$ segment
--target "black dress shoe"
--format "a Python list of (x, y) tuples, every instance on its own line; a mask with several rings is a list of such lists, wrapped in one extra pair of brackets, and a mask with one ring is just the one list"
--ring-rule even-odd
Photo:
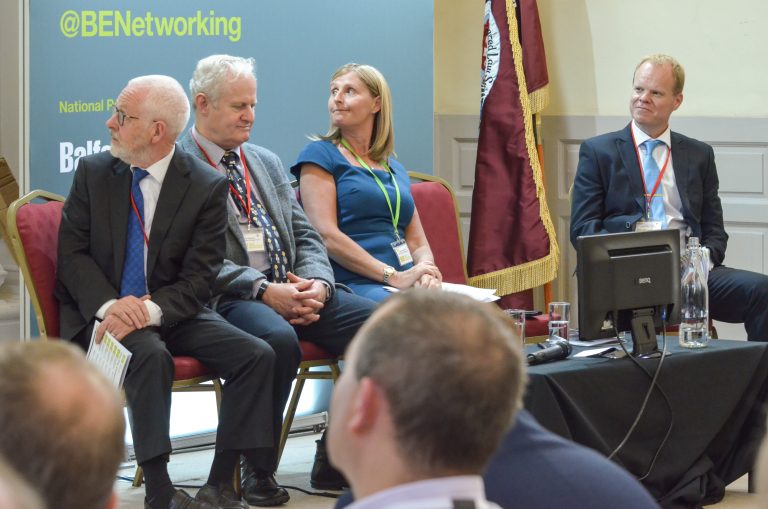
[(195, 500), (205, 502), (215, 507), (223, 509), (249, 509), (249, 505), (245, 502), (241, 500), (234, 490), (229, 484), (221, 485), (217, 487), (206, 483), (197, 493)]
[(310, 479), (310, 483), (313, 488), (321, 490), (334, 490), (339, 491), (349, 487), (349, 484), (342, 474), (330, 464), (326, 451), (325, 438), (325, 434), (321, 439), (316, 441), (317, 445), (315, 457)]
[(286, 503), (290, 498), (288, 492), (283, 488), (278, 485), (273, 474), (263, 475), (258, 475), (248, 468), (248, 474), (243, 478), (242, 486), (243, 498), (249, 505), (260, 507), (268, 507), (282, 505)]
[[(168, 509), (218, 509), (219, 506), (213, 505), (203, 501), (197, 500), (183, 490), (177, 490), (174, 494), (168, 506)], [(145, 498), (145, 509), (152, 509), (149, 501)]]

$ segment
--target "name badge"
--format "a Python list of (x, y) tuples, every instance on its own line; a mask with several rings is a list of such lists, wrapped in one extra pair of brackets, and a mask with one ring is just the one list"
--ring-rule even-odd
[(400, 266), (403, 266), (409, 263), (413, 263), (413, 259), (410, 252), (406, 242), (404, 239), (400, 239), (391, 243), (392, 248), (396, 255)]
[(243, 232), (245, 240), (246, 246), (248, 252), (261, 252), (265, 251), (264, 233), (262, 228), (250, 228)]
[(662, 221), (649, 221), (644, 220), (636, 222), (635, 232), (654, 231), (661, 230), (663, 226)]

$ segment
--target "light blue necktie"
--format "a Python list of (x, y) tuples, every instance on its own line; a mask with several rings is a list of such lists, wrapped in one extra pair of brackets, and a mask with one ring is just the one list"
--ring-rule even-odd
[(145, 240), (143, 227), (144, 221), (144, 204), (143, 195), (139, 185), (140, 181), (148, 175), (148, 171), (134, 167), (131, 191), (136, 208), (141, 218), (140, 222), (131, 205), (128, 220), (127, 234), (124, 264), (120, 289), (120, 297), (130, 295), (141, 297), (147, 294), (144, 260), (144, 252)]
[[(653, 156), (654, 148), (665, 143), (660, 140), (649, 139), (642, 144), (646, 146), (646, 151), (643, 163), (643, 167), (645, 184), (646, 201), (653, 191), (653, 188), (659, 178), (660, 170)], [(661, 221), (663, 229), (667, 227), (667, 223), (664, 208), (663, 186), (660, 182), (655, 194), (650, 201), (650, 215), (649, 219), (653, 221)]]

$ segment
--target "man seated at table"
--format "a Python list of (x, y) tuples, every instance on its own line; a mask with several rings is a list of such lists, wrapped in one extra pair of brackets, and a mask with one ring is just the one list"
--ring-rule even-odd
[(723, 266), (728, 236), (724, 229), (722, 208), (718, 192), (719, 183), (712, 146), (669, 130), (669, 117), (683, 102), (684, 70), (674, 58), (666, 55), (652, 55), (643, 59), (635, 69), (630, 107), (632, 121), (623, 130), (594, 137), (582, 142), (573, 189), (570, 238), (575, 247), (578, 236), (669, 228), (680, 229), (682, 247), (689, 236), (698, 237), (702, 246), (709, 247), (712, 267), (708, 279), (710, 315), (713, 319), (731, 323), (744, 323), (749, 340), (768, 341), (768, 275)]

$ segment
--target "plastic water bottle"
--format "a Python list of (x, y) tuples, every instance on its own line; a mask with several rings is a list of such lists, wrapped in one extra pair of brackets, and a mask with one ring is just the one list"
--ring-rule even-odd
[(679, 346), (690, 348), (702, 348), (707, 346), (708, 340), (708, 295), (707, 278), (709, 259), (707, 248), (701, 248), (698, 237), (691, 237), (688, 241), (686, 252), (688, 259), (683, 271), (681, 283), (682, 298), (681, 303), (681, 321), (679, 335)]

